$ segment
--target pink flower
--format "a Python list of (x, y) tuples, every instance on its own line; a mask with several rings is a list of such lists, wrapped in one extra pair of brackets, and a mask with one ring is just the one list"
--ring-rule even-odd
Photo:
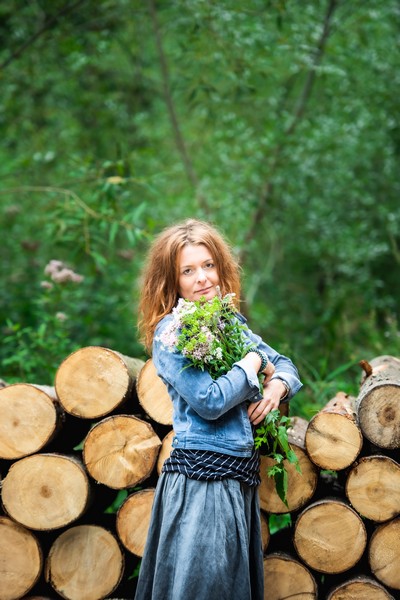
[(46, 266), (44, 270), (45, 274), (49, 276), (56, 283), (63, 283), (71, 281), (71, 282), (78, 283), (82, 282), (84, 278), (83, 276), (76, 273), (71, 269), (65, 265), (62, 261), (56, 260), (51, 260)]
[(63, 322), (68, 319), (68, 317), (65, 313), (61, 312), (57, 312), (55, 316), (60, 322)]

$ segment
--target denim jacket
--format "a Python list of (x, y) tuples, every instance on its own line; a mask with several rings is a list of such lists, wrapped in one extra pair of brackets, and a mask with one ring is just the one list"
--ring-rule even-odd
[[(252, 428), (247, 412), (247, 403), (262, 400), (257, 373), (242, 360), (237, 361), (230, 371), (216, 380), (212, 379), (208, 372), (188, 365), (189, 361), (177, 349), (171, 352), (162, 345), (159, 336), (171, 321), (172, 315), (167, 315), (157, 324), (153, 344), (153, 359), (158, 375), (166, 385), (173, 404), (173, 426), (174, 432), (173, 447), (185, 449), (203, 449), (241, 457), (250, 457), (254, 445)], [(302, 387), (297, 370), (291, 360), (277, 352), (246, 326), (244, 334), (261, 350), (265, 352), (275, 367), (275, 372), (272, 378), (281, 378), (288, 386), (290, 391), (286, 399), (290, 399)], [(238, 318), (243, 324), (247, 321), (239, 313)]]

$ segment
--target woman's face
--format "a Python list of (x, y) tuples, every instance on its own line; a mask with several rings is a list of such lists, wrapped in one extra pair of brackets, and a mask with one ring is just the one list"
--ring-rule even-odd
[(179, 296), (190, 301), (198, 300), (203, 296), (208, 300), (212, 299), (217, 293), (215, 286), (219, 285), (219, 276), (211, 253), (205, 245), (202, 244), (198, 245), (188, 245), (184, 246), (178, 258), (179, 270)]

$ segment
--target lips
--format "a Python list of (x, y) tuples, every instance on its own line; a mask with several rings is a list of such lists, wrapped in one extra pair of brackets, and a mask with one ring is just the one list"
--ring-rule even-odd
[(197, 289), (194, 293), (200, 294), (204, 294), (211, 290), (213, 286), (211, 286), (209, 287), (204, 289), (198, 290)]

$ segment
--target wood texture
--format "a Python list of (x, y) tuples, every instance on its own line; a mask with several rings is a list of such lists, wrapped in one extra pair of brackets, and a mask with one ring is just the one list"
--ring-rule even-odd
[(264, 554), (267, 550), (269, 543), (270, 539), (270, 535), (269, 522), (268, 515), (262, 511), (260, 511), (261, 529), (261, 533), (263, 550)]
[(368, 376), (364, 375), (362, 384), (356, 402), (356, 407), (359, 423), (364, 436), (378, 447), (391, 449), (400, 447), (400, 359), (387, 355), (377, 357), (369, 362), (372, 369), (372, 374)]
[[(30, 445), (27, 455), (1, 461), (3, 506), (12, 519), (1, 517), (31, 535), (22, 524), (34, 530), (38, 543), (48, 557), (45, 571), (47, 582), (41, 576), (32, 587), (21, 592), (22, 577), (17, 577), (6, 592), (12, 598), (48, 600), (54, 596), (81, 600), (133, 598), (136, 581), (129, 578), (142, 556), (147, 534), (156, 481), (165, 460), (172, 451), (172, 405), (165, 386), (156, 374), (152, 362), (137, 361), (103, 348), (89, 347), (84, 360), (69, 364), (70, 401), (77, 402), (78, 410), (71, 404), (71, 413), (61, 411), (63, 425), (39, 450), (48, 447), (48, 454), (40, 454)], [(291, 465), (286, 464), (289, 473), (288, 509), (276, 494), (274, 481), (266, 476), (268, 459), (263, 458), (261, 466), (262, 483), (260, 488), (262, 540), (265, 557), (266, 599), (307, 600), (334, 594), (330, 600), (391, 600), (398, 595), (399, 547), (399, 463), (395, 458), (396, 448), (379, 449), (376, 444), (371, 457), (371, 444), (362, 431), (363, 459), (358, 456), (360, 431), (355, 432), (356, 419), (345, 394), (339, 393), (309, 422), (294, 416), (288, 434), (290, 443), (300, 460), (302, 475)], [(0, 388), (0, 449), (2, 426), (7, 418), (8, 448), (19, 438), (25, 444), (36, 443), (33, 435), (46, 420), (26, 414), (18, 405), (2, 415)], [(388, 379), (386, 361), (379, 357), (364, 365), (365, 374), (360, 393), (365, 400), (371, 390), (393, 390), (400, 386), (400, 380), (393, 371)], [(2, 551), (2, 533), (0, 527), (0, 597), (13, 568), (4, 567), (9, 557), (17, 566), (21, 544), (12, 542)], [(269, 514), (276, 514), (273, 524), (279, 521), (279, 514), (291, 512), (292, 524), (272, 535), (269, 530)], [(15, 383), (39, 397), (38, 389), (57, 406), (55, 388)], [(384, 397), (385, 426), (380, 429), (386, 436), (391, 413)], [(122, 492), (139, 484), (143, 489), (130, 494), (120, 507)], [(391, 424), (391, 440), (398, 424), (399, 415), (395, 410)], [(368, 380), (377, 382), (378, 373), (385, 377), (366, 394)], [(316, 435), (314, 447), (305, 438), (311, 432)], [(34, 410), (34, 400), (28, 400), (27, 413)], [(32, 560), (22, 571), (28, 576)], [(130, 563), (124, 575), (124, 556)], [(22, 435), (13, 436), (9, 425)], [(84, 458), (84, 465), (76, 460), (74, 456)], [(365, 408), (361, 397), (355, 403)], [(96, 490), (91, 505), (91, 487)], [(70, 526), (79, 517), (79, 527)], [(371, 542), (367, 545), (366, 526)], [(99, 485), (91, 485), (93, 478)]]
[(315, 600), (317, 597), (317, 586), (314, 578), (309, 569), (300, 562), (285, 553), (273, 553), (266, 556), (264, 560), (264, 600), (282, 600), (286, 599), (301, 600)]
[(86, 438), (83, 448), (83, 461), (90, 475), (97, 481), (113, 489), (120, 489), (133, 487), (149, 477), (156, 463), (161, 442), (150, 424), (131, 415), (116, 415), (102, 420), (91, 429)]
[(378, 527), (373, 534), (370, 541), (368, 550), (369, 562), (372, 572), (377, 579), (385, 585), (396, 590), (400, 590), (400, 516)]
[(167, 388), (163, 382), (157, 374), (153, 361), (149, 359), (139, 373), (136, 386), (139, 403), (151, 419), (161, 424), (168, 425), (172, 425), (172, 419), (173, 405), (168, 393)]
[(327, 600), (394, 600), (393, 596), (381, 585), (377, 582), (369, 577), (359, 577), (350, 580), (334, 588), (328, 595)]
[(374, 521), (383, 522), (393, 518), (400, 513), (400, 465), (388, 456), (374, 455), (361, 458), (350, 470), (345, 486), (347, 498), (355, 509), (363, 516)]
[(57, 371), (55, 379), (55, 389), (60, 401), (66, 412), (81, 418), (90, 419), (102, 417), (110, 413), (131, 396), (137, 375), (145, 362), (138, 359), (123, 356), (119, 353), (109, 349), (96, 346), (89, 346), (80, 349), (70, 355), (62, 362)]
[(366, 547), (367, 541), (366, 529), (361, 518), (355, 511), (342, 501), (325, 499), (311, 504), (302, 511), (296, 522), (294, 536), (294, 546), (301, 559), (311, 568), (323, 573), (341, 573), (353, 567), (360, 559)]
[(30, 591), (35, 584), (39, 577), (42, 569), (42, 551), (39, 543), (33, 533), (14, 521), (4, 516), (0, 516), (0, 596), (1, 600), (16, 600), (22, 597)]
[(284, 464), (288, 474), (287, 507), (282, 501), (276, 491), (274, 479), (267, 474), (269, 468), (275, 464), (274, 460), (268, 457), (262, 456), (260, 473), (261, 475), (261, 484), (259, 489), (260, 503), (262, 510), (271, 513), (281, 514), (297, 510), (305, 505), (312, 497), (316, 489), (318, 477), (318, 470), (309, 458), (305, 450), (305, 434), (308, 422), (300, 418), (294, 418), (292, 421), (293, 425), (288, 435), (290, 444), (297, 456), (299, 461), (301, 472), (298, 472), (295, 465), (285, 460)]
[(118, 536), (124, 546), (132, 553), (137, 556), (142, 557), (150, 523), (151, 512), (153, 503), (155, 490), (152, 488), (149, 488), (136, 492), (130, 495), (121, 506), (117, 514), (116, 525)]
[(0, 459), (15, 460), (40, 451), (54, 436), (61, 425), (62, 413), (56, 401), (54, 388), (41, 387), (30, 384), (17, 383), (0, 389)]
[(116, 538), (108, 531), (96, 525), (81, 525), (68, 529), (59, 536), (52, 545), (46, 561), (45, 572), (46, 580), (51, 583), (53, 589), (63, 597), (69, 600), (99, 600), (108, 596), (117, 586), (121, 579), (124, 569), (124, 558)]
[(335, 397), (330, 400), (325, 407), (318, 412), (309, 422), (305, 438), (305, 443), (308, 455), (314, 463), (322, 469), (331, 470), (339, 470), (347, 468), (355, 461), (361, 450), (363, 442), (362, 434), (356, 420), (355, 405), (355, 398), (339, 391)]
[(172, 451), (172, 443), (174, 435), (175, 435), (172, 429), (163, 439), (157, 462), (157, 472), (160, 476), (162, 467), (165, 461), (170, 455)]
[(90, 497), (90, 489), (88, 477), (81, 463), (74, 458), (57, 454), (37, 454), (22, 459), (12, 464), (3, 482), (2, 489), (2, 501), (4, 508), (8, 515), (26, 527), (35, 530), (51, 530), (66, 526), (85, 513)]

